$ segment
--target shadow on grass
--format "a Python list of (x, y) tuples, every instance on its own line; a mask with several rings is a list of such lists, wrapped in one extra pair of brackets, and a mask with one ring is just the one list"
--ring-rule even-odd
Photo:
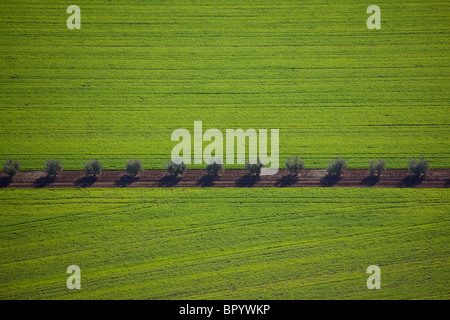
[(412, 175), (405, 177), (399, 184), (398, 186), (401, 187), (413, 187), (417, 186), (422, 183), (425, 178), (424, 176)]
[(94, 184), (97, 180), (97, 176), (84, 176), (86, 177), (79, 178), (75, 183), (76, 186), (79, 187), (85, 188), (90, 186)]
[(202, 187), (212, 187), (214, 184), (215, 180), (219, 179), (219, 177), (217, 176), (208, 175), (204, 175), (198, 180), (197, 185), (199, 185)]
[(4, 177), (0, 177), (0, 188), (4, 188), (8, 186), (12, 181), (12, 178), (8, 176), (2, 176)]
[(288, 187), (292, 185), (297, 182), (299, 180), (297, 175), (293, 175), (289, 174), (290, 175), (286, 175), (277, 180), (277, 181), (275, 184), (276, 186), (281, 187)]
[(331, 187), (333, 186), (342, 179), (342, 176), (338, 175), (329, 175), (329, 174), (321, 178), (320, 182), (321, 186), (326, 187)]
[(360, 183), (360, 185), (372, 186), (376, 185), (379, 181), (381, 179), (377, 176), (367, 176), (367, 177), (363, 179)]
[(115, 183), (116, 186), (119, 187), (126, 187), (130, 185), (131, 183), (139, 181), (139, 177), (133, 176), (132, 176), (125, 174), (126, 175), (122, 175)]
[(180, 177), (176, 176), (163, 176), (158, 182), (159, 186), (162, 187), (172, 187), (178, 184), (181, 179)]
[(259, 175), (249, 175), (247, 174), (238, 179), (235, 183), (236, 186), (239, 187), (253, 187), (255, 183), (256, 183), (261, 180)]
[(43, 188), (54, 182), (56, 177), (52, 176), (45, 176), (38, 178), (35, 182), (35, 188)]

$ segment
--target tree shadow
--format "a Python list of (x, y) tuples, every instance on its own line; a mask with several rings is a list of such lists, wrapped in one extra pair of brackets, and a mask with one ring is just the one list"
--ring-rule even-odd
[(133, 176), (132, 176), (125, 174), (126, 175), (122, 175), (115, 183), (116, 186), (119, 187), (126, 187), (130, 185), (131, 183), (139, 181), (139, 177)]
[(159, 186), (162, 187), (172, 187), (178, 184), (181, 179), (180, 177), (176, 176), (163, 176), (158, 182)]
[(235, 183), (237, 187), (253, 187), (255, 183), (256, 183), (261, 180), (259, 175), (249, 175), (247, 174), (238, 179)]
[(4, 177), (0, 177), (0, 188), (4, 188), (8, 186), (12, 181), (12, 178), (8, 176), (2, 176)]
[(450, 183), (450, 179), (448, 179), (447, 181), (446, 179), (445, 186), (446, 188), (449, 187)]
[(363, 179), (360, 183), (360, 185), (372, 186), (376, 185), (379, 181), (380, 180), (379, 176), (367, 176), (367, 177)]
[(204, 175), (198, 180), (197, 185), (199, 185), (202, 187), (211, 187), (213, 186), (216, 179), (218, 179), (218, 176), (206, 175)]
[(425, 176), (411, 175), (410, 175), (406, 177), (399, 183), (398, 187), (414, 187), (422, 183), (425, 178)]
[(85, 188), (90, 186), (96, 182), (97, 180), (97, 176), (84, 176), (86, 177), (79, 178), (75, 183), (76, 186), (79, 187)]
[(340, 175), (333, 175), (327, 174), (327, 175), (322, 178), (321, 178), (320, 182), (321, 186), (326, 187), (331, 187), (333, 186), (342, 179), (342, 176)]
[(282, 187), (288, 187), (297, 182), (298, 182), (298, 176), (289, 174), (290, 175), (286, 175), (277, 180), (278, 181), (274, 184), (277, 186)]
[(46, 176), (48, 175), (38, 178), (35, 182), (35, 188), (43, 188), (54, 182), (56, 177), (52, 176)]

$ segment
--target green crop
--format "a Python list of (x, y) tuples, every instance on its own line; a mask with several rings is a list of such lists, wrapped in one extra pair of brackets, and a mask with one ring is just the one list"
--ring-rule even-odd
[[(273, 188), (248, 189), (181, 188), (177, 189), (0, 189), (0, 299), (446, 299), (450, 298), (448, 274), (450, 270), (449, 257), (450, 207), (448, 190), (443, 189)], [(369, 291), (366, 286), (366, 270), (371, 264), (381, 267), (381, 290)], [(81, 290), (68, 290), (66, 267), (77, 264), (81, 270)]]
[(81, 30), (68, 30), (66, 25), (68, 3), (48, 0), (13, 1), (4, 0), (0, 12), (0, 159), (12, 157), (19, 160), (23, 169), (41, 170), (46, 159), (60, 159), (66, 170), (82, 169), (88, 159), (99, 159), (106, 169), (123, 169), (128, 158), (141, 159), (145, 168), (163, 168), (175, 143), (170, 141), (171, 133), (178, 128), (193, 130), (193, 121), (202, 121), (204, 129), (280, 129), (280, 163), (297, 153), (309, 168), (326, 168), (327, 163), (337, 156), (344, 158), (351, 168), (367, 168), (369, 160), (384, 159), (388, 168), (407, 168), (409, 157), (425, 157), (433, 168), (447, 168), (450, 158), (450, 137), (448, 40), (450, 7), (444, 3), (431, 0), (379, 1), (382, 19), (381, 30), (368, 30), (366, 8), (373, 2), (337, 1), (217, 1), (91, 1), (81, 0), (76, 3), (81, 9)]

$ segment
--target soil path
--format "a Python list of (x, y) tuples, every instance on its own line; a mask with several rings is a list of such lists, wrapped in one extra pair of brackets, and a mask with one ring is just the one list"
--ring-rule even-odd
[(46, 178), (43, 171), (20, 171), (11, 181), (4, 176), (0, 176), (0, 188), (82, 188), (89, 187), (104, 188), (143, 187), (147, 188), (158, 187), (379, 187), (400, 188), (405, 187), (428, 188), (446, 188), (450, 186), (450, 169), (440, 169), (430, 170), (424, 179), (415, 178), (411, 176), (408, 170), (394, 169), (384, 171), (380, 178), (372, 178), (368, 176), (368, 170), (354, 169), (346, 169), (340, 178), (328, 178), (325, 170), (304, 170), (298, 177), (289, 176), (285, 170), (281, 170), (274, 176), (248, 177), (246, 170), (238, 169), (229, 169), (224, 171), (220, 177), (213, 179), (205, 175), (205, 171), (190, 169), (182, 176), (177, 178), (169, 177), (164, 170), (146, 170), (137, 177), (129, 178), (124, 170), (105, 170), (99, 177), (86, 177), (84, 171), (64, 171), (54, 179)]

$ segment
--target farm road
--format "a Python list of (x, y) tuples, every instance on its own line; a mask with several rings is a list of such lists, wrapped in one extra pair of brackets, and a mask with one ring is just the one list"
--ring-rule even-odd
[(340, 178), (328, 178), (326, 170), (313, 169), (305, 170), (296, 177), (288, 175), (286, 170), (281, 170), (275, 175), (271, 176), (251, 177), (246, 176), (247, 171), (242, 169), (227, 169), (218, 178), (214, 179), (205, 175), (205, 170), (193, 169), (186, 171), (184, 175), (176, 178), (167, 176), (166, 170), (146, 170), (135, 178), (129, 178), (124, 170), (105, 170), (99, 177), (86, 177), (85, 171), (63, 171), (55, 178), (46, 178), (43, 171), (21, 171), (11, 180), (4, 176), (0, 176), (0, 188), (83, 188), (87, 187), (106, 188), (141, 187), (147, 188), (160, 187), (374, 187), (397, 188), (407, 187), (426, 188), (447, 188), (450, 184), (450, 169), (438, 169), (430, 170), (424, 179), (412, 177), (408, 170), (394, 169), (384, 171), (380, 178), (369, 177), (368, 170), (358, 169), (346, 169)]

